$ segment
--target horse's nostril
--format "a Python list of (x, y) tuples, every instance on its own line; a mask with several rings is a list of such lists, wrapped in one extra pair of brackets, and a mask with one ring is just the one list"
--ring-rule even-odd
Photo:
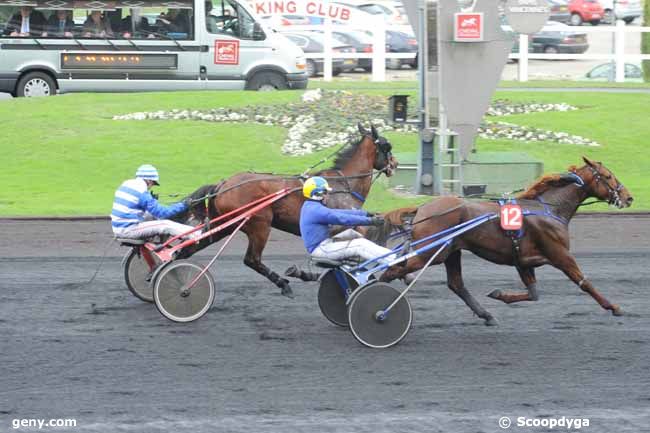
[(632, 203), (634, 201), (633, 196), (632, 198), (631, 196), (627, 198), (627, 203)]

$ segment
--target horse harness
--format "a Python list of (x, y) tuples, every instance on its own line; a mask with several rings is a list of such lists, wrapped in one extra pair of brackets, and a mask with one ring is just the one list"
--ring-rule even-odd
[[(522, 227), (517, 230), (509, 230), (503, 229), (505, 235), (511, 239), (512, 243), (512, 251), (516, 269), (520, 268), (521, 246), (521, 239), (525, 236), (525, 232), (523, 228), (523, 217), (532, 215), (549, 217), (558, 221), (565, 225), (569, 223), (566, 219), (553, 213), (548, 203), (544, 202), (539, 196), (537, 200), (543, 207), (544, 211), (539, 211), (527, 209), (522, 209), (521, 213), (522, 219)], [(498, 201), (500, 208), (506, 205), (519, 205), (516, 199), (512, 198), (510, 199), (499, 199)], [(499, 212), (499, 218), (501, 218), (501, 212)]]

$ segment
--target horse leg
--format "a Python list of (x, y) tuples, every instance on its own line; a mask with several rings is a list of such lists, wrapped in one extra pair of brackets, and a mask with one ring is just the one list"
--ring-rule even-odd
[(414, 272), (422, 268), (426, 264), (426, 260), (422, 260), (421, 256), (415, 256), (407, 260), (405, 264), (397, 264), (387, 269), (381, 276), (379, 280), (382, 282), (388, 282), (392, 281), (396, 279), (403, 279), (406, 275)]
[(619, 306), (615, 304), (611, 304), (604, 296), (600, 294), (590, 281), (587, 280), (577, 264), (574, 257), (567, 251), (564, 251), (560, 254), (556, 254), (550, 255), (552, 258), (551, 262), (553, 266), (565, 273), (565, 275), (581, 288), (585, 292), (592, 296), (603, 309), (611, 311), (614, 316), (622, 316), (623, 312)]
[(255, 221), (253, 228), (245, 230), (249, 240), (249, 244), (247, 250), (244, 260), (244, 264), (267, 278), (276, 285), (281, 288), (281, 294), (293, 299), (293, 292), (289, 284), (289, 281), (281, 277), (262, 263), (261, 258), (262, 252), (267, 242), (271, 229), (269, 222)]
[(306, 271), (299, 269), (297, 265), (293, 265), (285, 270), (284, 275), (287, 276), (299, 279), (306, 282), (316, 281), (320, 278), (321, 274), (316, 272)]
[(444, 263), (447, 271), (447, 281), (449, 289), (459, 296), (476, 315), (484, 320), (487, 326), (496, 326), (498, 323), (491, 313), (484, 309), (472, 295), (466, 289), (462, 278), (461, 257), (461, 251), (457, 250), (450, 254)]
[(517, 267), (518, 272), (522, 281), (528, 291), (522, 292), (512, 292), (496, 290), (487, 295), (488, 297), (499, 300), (507, 304), (516, 302), (527, 301), (537, 301), (539, 298), (536, 286), (536, 280), (534, 268), (521, 268)]

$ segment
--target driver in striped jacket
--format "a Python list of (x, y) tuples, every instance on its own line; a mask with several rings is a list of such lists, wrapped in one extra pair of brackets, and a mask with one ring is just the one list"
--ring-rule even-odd
[[(135, 178), (124, 181), (116, 191), (111, 214), (112, 227), (115, 237), (133, 239), (146, 239), (158, 235), (167, 235), (176, 236), (192, 230), (192, 226), (177, 223), (168, 219), (172, 216), (189, 210), (189, 198), (169, 206), (160, 205), (149, 191), (155, 185), (159, 185), (159, 176), (156, 168), (151, 165), (146, 164), (139, 167), (136, 172)], [(201, 232), (195, 232), (186, 237), (194, 238), (199, 236)]]

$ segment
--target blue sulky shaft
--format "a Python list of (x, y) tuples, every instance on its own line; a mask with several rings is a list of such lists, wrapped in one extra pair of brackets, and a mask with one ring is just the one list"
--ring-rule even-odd
[(377, 319), (384, 320), (391, 309), (402, 299), (418, 280), (422, 274), (441, 252), (452, 243), (454, 238), (487, 222), (498, 217), (497, 214), (492, 213), (479, 216), (463, 223), (419, 240), (411, 245), (415, 245), (444, 236), (439, 239), (434, 241), (430, 244), (416, 250), (393, 261), (388, 264), (381, 265), (367, 272), (373, 273), (379, 270), (387, 268), (417, 255), (435, 248), (441, 246), (439, 250), (432, 256), (422, 268), (415, 278), (399, 296), (387, 307), (383, 310), (378, 312)]
[(358, 275), (363, 282), (367, 281), (367, 277), (377, 272), (383, 271), (389, 267), (407, 260), (410, 258), (428, 251), (435, 248), (456, 237), (482, 224), (498, 217), (497, 213), (488, 213), (472, 219), (460, 224), (436, 233), (411, 243), (411, 248), (433, 240), (430, 244), (415, 250), (410, 253), (400, 257), (387, 264), (381, 264), (368, 269), (371, 264), (375, 263), (384, 258), (400, 252), (404, 249), (405, 244), (393, 249), (390, 253), (365, 261), (350, 271), (354, 273), (359, 270), (364, 269), (369, 270)]

